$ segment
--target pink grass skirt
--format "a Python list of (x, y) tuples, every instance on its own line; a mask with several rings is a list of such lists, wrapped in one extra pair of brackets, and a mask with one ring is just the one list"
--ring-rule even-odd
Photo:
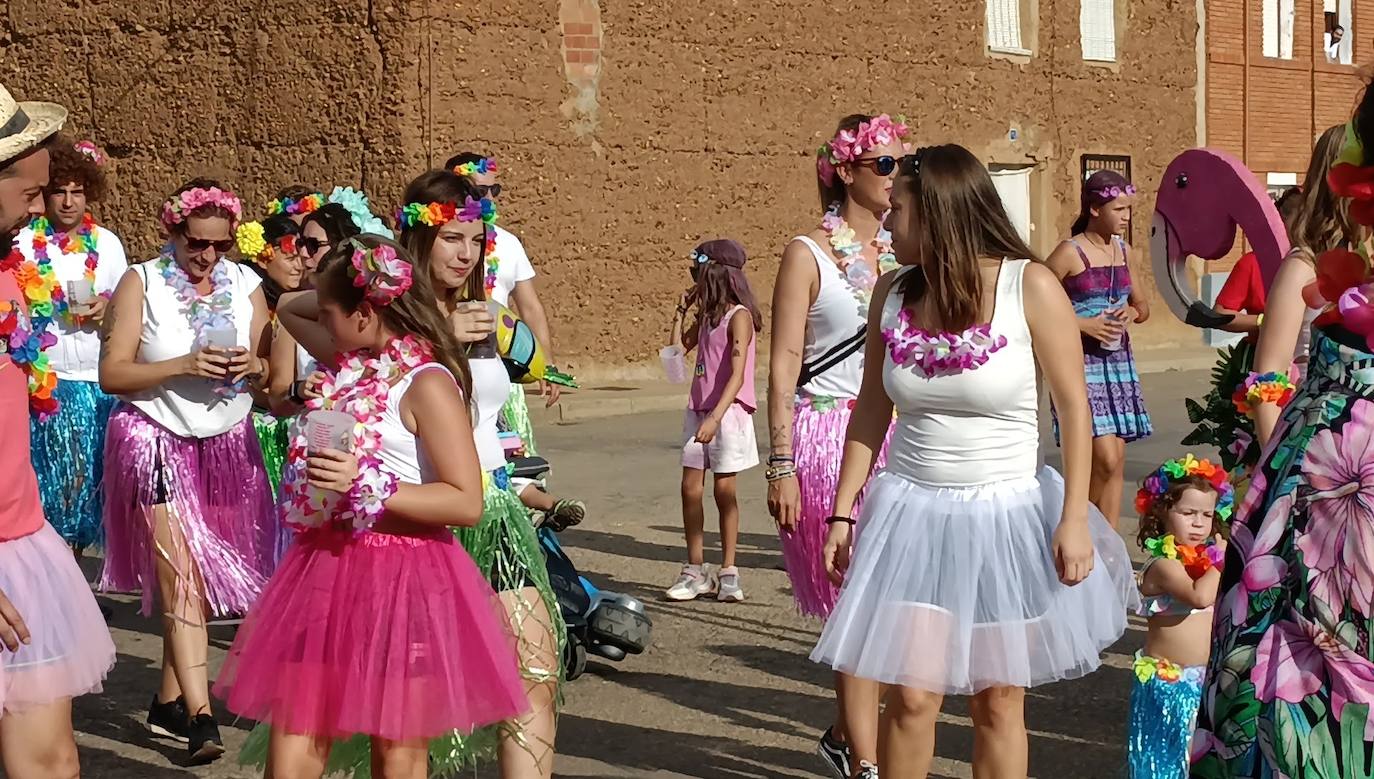
[(115, 662), (115, 647), (89, 586), (76, 563), (68, 545), (46, 521), (35, 533), (0, 543), (0, 587), (26, 623), (31, 635), (31, 642), (12, 653), (0, 646), (0, 716), (101, 690), (103, 680)]
[[(244, 614), (257, 598), (274, 567), (280, 545), (281, 527), (257, 438), (249, 417), (223, 434), (205, 439), (185, 438), (173, 434), (130, 405), (121, 405), (110, 417), (106, 434), (104, 527), (106, 536), (105, 564), (100, 584), (103, 591), (130, 592), (142, 590), (142, 613), (150, 616), (157, 587), (156, 560), (161, 555), (177, 565), (183, 586), (195, 588), (197, 580), (204, 582), (204, 595), (214, 615)], [(164, 550), (153, 540), (153, 506), (165, 503), (185, 539), (184, 548)], [(195, 562), (196, 571), (183, 570), (187, 557)]]
[[(848, 424), (852, 413), (848, 399), (838, 399), (835, 406), (819, 411), (814, 404), (799, 400), (795, 410), (793, 430), (793, 448), (801, 501), (800, 517), (794, 532), (780, 534), (783, 553), (796, 604), (803, 615), (827, 618), (838, 600), (839, 590), (830, 580), (824, 568), (822, 553), (828, 530), (825, 520), (832, 513)], [(887, 453), (887, 439), (878, 457), (874, 472), (883, 467)], [(854, 506), (854, 517), (860, 517), (862, 498)]]
[(520, 715), (528, 708), (520, 678), (514, 640), (498, 597), (446, 528), (422, 537), (321, 529), (302, 532), (239, 631), (214, 689), (234, 713), (266, 722), (284, 732), (340, 739), (359, 734), (395, 740), (431, 738), (456, 730), (464, 733)]

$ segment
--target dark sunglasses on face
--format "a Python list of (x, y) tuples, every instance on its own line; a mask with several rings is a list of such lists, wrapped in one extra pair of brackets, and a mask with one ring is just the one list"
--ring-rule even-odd
[(217, 241), (186, 237), (185, 241), (187, 249), (193, 253), (198, 253), (213, 247), (216, 252), (222, 254), (229, 252), (236, 244), (235, 240), (231, 238)]
[(497, 183), (490, 185), (477, 185), (476, 188), (483, 197), (492, 198), (499, 196), (501, 194), (502, 188), (501, 184)]
[(897, 158), (885, 155), (883, 156), (868, 158), (861, 158), (853, 161), (852, 164), (861, 167), (870, 168), (876, 173), (881, 176), (889, 176), (896, 170), (898, 162)]
[(316, 255), (322, 248), (328, 248), (331, 244), (326, 240), (319, 239), (314, 237), (301, 237), (296, 239), (296, 245), (305, 249), (306, 253), (311, 256)]

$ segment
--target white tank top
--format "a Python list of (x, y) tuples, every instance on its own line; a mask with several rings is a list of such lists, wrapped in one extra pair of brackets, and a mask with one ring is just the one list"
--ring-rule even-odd
[[(898, 413), (891, 440), (886, 470), (926, 485), (941, 487), (968, 487), (1034, 476), (1040, 468), (1037, 370), (1022, 298), (1022, 277), (1029, 260), (1009, 260), (1003, 263), (998, 278), (991, 328), (993, 336), (1005, 336), (1007, 343), (979, 367), (956, 374), (926, 378), (895, 364), (889, 352), (884, 357), (883, 384)], [(882, 328), (893, 328), (902, 303), (902, 294), (895, 284), (883, 306)]]
[(416, 436), (405, 427), (400, 412), (401, 402), (416, 376), (425, 371), (438, 370), (453, 378), (441, 363), (429, 362), (418, 366), (390, 387), (387, 403), (378, 425), (381, 435), (381, 443), (378, 455), (383, 467), (404, 483), (419, 484), (434, 480), (432, 468), (417, 444)]
[[(226, 432), (244, 420), (252, 409), (252, 396), (247, 390), (229, 398), (217, 395), (212, 380), (190, 376), (177, 376), (148, 391), (124, 396), (124, 400), (176, 435), (191, 438), (209, 438)], [(194, 351), (196, 335), (177, 295), (160, 273), (155, 260), (130, 267), (142, 282), (144, 297), (140, 345), (136, 360), (147, 363), (182, 357)], [(257, 273), (222, 257), (220, 263), (227, 265), (232, 303), (230, 313), (237, 335), (237, 344), (246, 349), (251, 347), (251, 326), (253, 311), (250, 295), (262, 284)]]
[[(867, 313), (865, 305), (833, 259), (809, 236), (797, 236), (793, 240), (802, 242), (811, 252), (818, 266), (819, 287), (816, 299), (808, 310), (802, 364), (812, 364), (865, 328)], [(805, 395), (855, 399), (858, 395), (863, 375), (863, 350), (862, 345), (846, 358), (798, 388)]]
[(482, 470), (492, 471), (504, 466), (506, 462), (505, 452), (499, 436), (498, 425), (499, 416), (511, 392), (511, 386), (508, 373), (501, 358), (469, 359), (469, 366), (472, 376), (475, 409), (474, 438)]

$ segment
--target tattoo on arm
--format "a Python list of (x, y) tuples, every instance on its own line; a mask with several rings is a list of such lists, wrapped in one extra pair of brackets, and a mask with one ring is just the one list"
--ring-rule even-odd
[(110, 305), (107, 310), (103, 319), (101, 336), (99, 357), (103, 360), (108, 354), (109, 347), (116, 324), (118, 312), (118, 308), (114, 305)]

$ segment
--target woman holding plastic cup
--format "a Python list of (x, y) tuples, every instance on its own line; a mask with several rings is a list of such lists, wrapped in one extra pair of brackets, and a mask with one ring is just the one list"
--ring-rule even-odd
[(15, 245), (41, 276), (50, 273), (63, 286), (64, 300), (52, 300), (57, 342), (47, 349), (48, 365), (58, 380), (51, 396), (57, 409), (32, 414), (30, 425), (33, 462), (38, 478), (45, 516), (80, 558), (83, 549), (101, 541), (101, 485), (105, 426), (116, 400), (100, 390), (98, 379), (100, 344), (98, 330), (110, 296), (128, 266), (119, 237), (97, 223), (87, 208), (102, 199), (107, 191), (104, 153), (90, 141), (73, 142), (59, 137), (51, 147), (50, 181), (45, 193), (46, 212), (18, 235)]
[(103, 590), (143, 591), (143, 613), (150, 616), (155, 598), (161, 605), (164, 631), (162, 681), (149, 710), (147, 725), (156, 734), (187, 742), (191, 762), (209, 762), (224, 752), (209, 702), (206, 616), (242, 614), (254, 603), (275, 564), (277, 521), (264, 464), (249, 415), (253, 403), (245, 383), (263, 371), (257, 348), (269, 314), (258, 274), (222, 256), (234, 247), (234, 231), (241, 214), (240, 200), (217, 181), (196, 178), (171, 194), (160, 215), (168, 241), (159, 258), (132, 267), (118, 284), (105, 318), (100, 366), (100, 386), (123, 401), (110, 417), (105, 450), (105, 503), (106, 561), (101, 583)]
[(1046, 262), (1059, 278), (1074, 305), (1082, 338), (1085, 361), (1085, 375), (1093, 423), (1093, 461), (1089, 497), (1115, 528), (1120, 519), (1126, 444), (1149, 436), (1153, 430), (1144, 402), (1127, 330), (1130, 323), (1143, 323), (1150, 316), (1148, 302), (1131, 284), (1129, 261), (1131, 249), (1122, 236), (1128, 226), (1136, 190), (1123, 176), (1111, 171), (1097, 171), (1084, 182), (1080, 213), (1073, 226), (1073, 235), (1051, 254)]

